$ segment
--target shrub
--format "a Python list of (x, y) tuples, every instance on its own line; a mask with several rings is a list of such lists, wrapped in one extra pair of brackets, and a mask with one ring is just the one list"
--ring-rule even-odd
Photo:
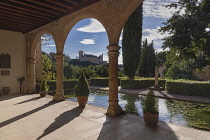
[(146, 95), (146, 101), (145, 99), (144, 104), (143, 110), (146, 114), (147, 112), (150, 113), (158, 113), (158, 111), (157, 104), (155, 98), (154, 93), (151, 89), (148, 93), (147, 97)]
[[(67, 80), (63, 81), (64, 87), (64, 89), (68, 89), (75, 88), (76, 84), (77, 86), (78, 80), (76, 79), (70, 79), (72, 80)], [(47, 82), (49, 86), (50, 85), (49, 91), (50, 90), (56, 90), (56, 81), (49, 81)]]
[[(108, 82), (109, 84), (109, 79), (107, 78), (93, 78), (95, 79), (91, 79), (91, 84), (89, 85), (93, 86), (106, 87), (110, 86), (109, 85)], [(120, 79), (122, 78), (118, 78), (118, 86), (120, 86)]]
[(83, 72), (79, 78), (78, 84), (76, 85), (75, 90), (75, 95), (78, 96), (88, 96), (90, 92), (89, 86), (85, 76)]
[(49, 90), (49, 86), (47, 85), (47, 81), (46, 80), (42, 80), (40, 84), (40, 90), (43, 91), (48, 91)]
[[(152, 86), (154, 86), (155, 82), (154, 78), (146, 78), (144, 79), (140, 79), (136, 80), (132, 79), (121, 79), (121, 84), (120, 84), (122, 88), (127, 89), (139, 89), (148, 88)], [(160, 80), (159, 81), (159, 85), (163, 87), (165, 87), (165, 82), (167, 81), (162, 79)]]
[(166, 87), (167, 93), (172, 94), (179, 94), (191, 96), (197, 96), (210, 97), (210, 82), (206, 82), (192, 81), (182, 81), (184, 80), (180, 81), (171, 80), (166, 82)]
[(95, 79), (91, 79), (91, 86), (98, 86), (102, 87), (106, 87), (110, 86), (108, 84), (108, 80), (110, 79), (107, 78), (105, 78), (101, 79), (103, 78), (98, 79), (94, 78)]

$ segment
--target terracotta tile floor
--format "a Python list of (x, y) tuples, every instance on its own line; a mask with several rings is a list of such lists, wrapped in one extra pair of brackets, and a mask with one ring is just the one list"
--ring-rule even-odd
[(58, 103), (52, 102), (52, 96), (48, 96), (41, 99), (37, 93), (32, 95), (18, 95), (0, 96), (0, 140), (36, 140), (40, 139), (47, 140), (179, 140), (177, 139), (186, 140), (196, 139), (199, 140), (210, 140), (210, 133), (208, 132), (197, 130), (190, 128), (169, 124), (163, 122), (159, 122), (158, 127), (152, 128), (145, 125), (142, 118), (136, 115), (125, 115), (117, 117), (108, 117), (104, 115), (106, 109), (94, 106), (89, 105), (88, 104), (84, 110), (78, 107), (77, 103), (68, 100)]

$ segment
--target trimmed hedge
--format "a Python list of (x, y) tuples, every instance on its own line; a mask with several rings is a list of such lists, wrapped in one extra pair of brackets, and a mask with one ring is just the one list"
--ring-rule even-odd
[[(78, 81), (77, 79), (70, 79), (72, 80), (64, 81), (63, 80), (64, 84), (64, 89), (76, 88), (74, 87), (77, 85)], [(49, 81), (47, 82), (49, 86), (49, 90), (56, 90), (56, 81)]]
[[(106, 87), (110, 86), (109, 85), (108, 83), (109, 79), (107, 78), (102, 78), (98, 79), (94, 78), (96, 79), (91, 79), (91, 84), (89, 85), (93, 86)], [(118, 78), (118, 86), (120, 86), (120, 78)]]
[[(126, 89), (141, 89), (148, 88), (152, 86), (154, 86), (155, 82), (154, 77), (153, 79), (149, 78), (151, 79), (136, 79), (138, 80), (134, 79), (121, 79), (121, 88)], [(160, 79), (159, 81), (159, 85), (163, 87), (165, 87), (166, 80)]]
[(210, 97), (210, 82), (206, 82), (190, 81), (167, 81), (166, 84), (166, 89), (167, 93), (172, 94), (179, 94), (191, 96), (195, 96)]

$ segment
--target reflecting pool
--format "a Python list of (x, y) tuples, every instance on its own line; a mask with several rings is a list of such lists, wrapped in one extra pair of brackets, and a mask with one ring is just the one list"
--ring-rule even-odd
[[(160, 98), (157, 98), (158, 105), (159, 111), (159, 120), (175, 124), (180, 125), (202, 129), (208, 131), (210, 131), (210, 105), (196, 103), (181, 101), (164, 99)], [(143, 117), (143, 111), (142, 113), (143, 104), (145, 97), (141, 96), (137, 96), (119, 93), (119, 104), (123, 109), (126, 113), (136, 114)], [(108, 107), (108, 92), (106, 91), (100, 91), (92, 90), (90, 96), (89, 94), (88, 103), (89, 104), (106, 108)], [(75, 98), (69, 98), (69, 100), (76, 101), (78, 100)]]

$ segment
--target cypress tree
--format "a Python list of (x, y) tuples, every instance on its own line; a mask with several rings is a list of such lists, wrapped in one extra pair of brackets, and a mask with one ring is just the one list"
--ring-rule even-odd
[(142, 50), (140, 63), (139, 70), (139, 75), (145, 77), (153, 77), (155, 72), (155, 56), (154, 43), (152, 42), (149, 44), (148, 45), (147, 39), (143, 41)]
[(147, 60), (146, 62), (148, 51), (148, 45), (147, 40), (146, 38), (143, 42), (141, 56), (139, 68), (139, 76), (141, 76), (145, 77), (145, 76), (147, 72), (146, 68), (147, 66)]
[(122, 43), (123, 62), (125, 74), (130, 78), (128, 79), (134, 79), (135, 73), (138, 68), (140, 60), (141, 50), (142, 31), (143, 10), (143, 4), (141, 4), (133, 13), (130, 17), (126, 23), (126, 24), (124, 27)]

